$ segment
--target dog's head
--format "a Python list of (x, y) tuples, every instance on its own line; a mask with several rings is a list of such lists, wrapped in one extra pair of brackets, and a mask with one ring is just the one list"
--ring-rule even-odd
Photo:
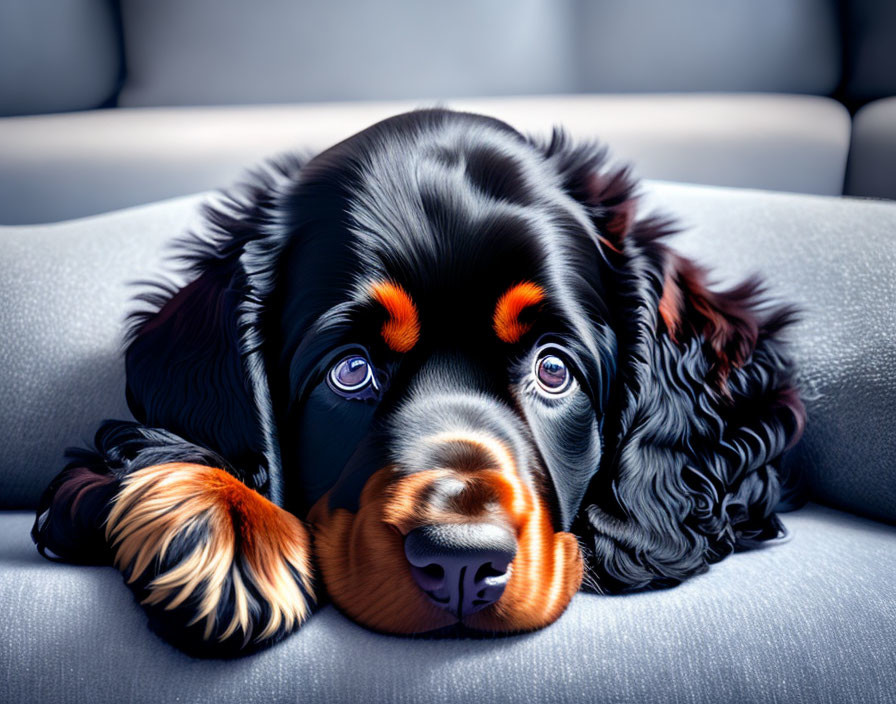
[[(432, 109), (385, 120), (310, 160), (285, 162), (252, 186), (244, 200), (227, 200), (208, 211), (214, 238), (193, 245), (197, 276), (191, 285), (167, 293), (158, 312), (143, 319), (128, 352), (128, 397), (136, 418), (207, 446), (229, 460), (248, 485), (307, 520), (313, 530), (316, 568), (328, 595), (351, 618), (380, 631), (417, 634), (457, 625), (492, 632), (534, 630), (557, 619), (581, 584), (586, 558), (594, 578), (616, 587), (675, 581), (745, 541), (774, 537), (778, 484), (770, 464), (797, 430), (800, 410), (787, 380), (787, 364), (769, 341), (787, 317), (779, 312), (761, 320), (750, 312), (753, 290), (749, 285), (720, 296), (705, 289), (699, 269), (672, 254), (658, 241), (666, 225), (635, 220), (632, 186), (624, 171), (605, 173), (600, 149), (570, 146), (558, 132), (548, 144), (528, 140), (501, 122), (479, 116)], [(724, 457), (724, 442), (739, 470), (721, 466), (711, 473), (695, 458)], [(746, 426), (762, 447), (739, 446), (738, 431)]]

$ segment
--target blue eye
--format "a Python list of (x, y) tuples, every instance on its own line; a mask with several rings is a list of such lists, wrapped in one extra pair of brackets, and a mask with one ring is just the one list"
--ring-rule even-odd
[(570, 386), (572, 382), (572, 376), (565, 361), (558, 355), (548, 352), (538, 356), (535, 365), (535, 377), (540, 388), (547, 393), (554, 395), (565, 392)]
[(364, 356), (357, 354), (351, 354), (339, 360), (329, 371), (328, 380), (332, 389), (341, 395), (356, 394), (370, 387), (376, 388), (372, 365)]

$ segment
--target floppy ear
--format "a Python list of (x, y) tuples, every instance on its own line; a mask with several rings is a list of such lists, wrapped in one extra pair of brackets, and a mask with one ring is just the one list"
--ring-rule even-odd
[(674, 585), (737, 549), (748, 548), (779, 537), (784, 529), (774, 514), (781, 495), (780, 456), (800, 435), (805, 417), (780, 333), (794, 318), (793, 310), (764, 303), (756, 279), (721, 293), (708, 288), (704, 271), (662, 243), (675, 230), (668, 220), (637, 218), (634, 185), (625, 169), (606, 169), (604, 151), (592, 145), (573, 147), (557, 132), (544, 154), (556, 164), (568, 192), (587, 210), (608, 265), (602, 275), (613, 279), (607, 290), (617, 342), (617, 373), (612, 403), (604, 419), (604, 452), (602, 462), (586, 493), (574, 529), (586, 545), (590, 585), (603, 591)]
[(140, 298), (156, 309), (135, 314), (126, 359), (128, 404), (135, 417), (144, 425), (168, 429), (190, 442), (217, 452), (237, 470), (245, 483), (280, 506), (282, 498), (282, 481), (278, 443), (262, 350), (264, 340), (261, 316), (272, 285), (277, 254), (286, 235), (282, 203), (302, 164), (290, 156), (272, 164), (268, 172), (257, 173), (243, 195), (226, 197), (204, 210), (210, 231), (208, 239), (193, 237), (181, 243), (184, 259), (194, 280), (179, 290), (164, 285)]

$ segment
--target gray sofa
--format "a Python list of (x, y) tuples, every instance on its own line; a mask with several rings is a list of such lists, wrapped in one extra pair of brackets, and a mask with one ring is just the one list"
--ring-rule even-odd
[[(0, 147), (0, 445), (0, 702), (243, 701), (297, 702), (896, 702), (896, 203), (837, 197), (845, 194), (896, 198), (896, 8), (874, 0), (759, 0), (744, 4), (706, 0), (459, 0), (454, 3), (236, 0), (9, 0), (0, 7)], [(675, 246), (714, 267), (719, 283), (759, 270), (776, 296), (799, 303), (805, 316), (792, 335), (810, 418), (805, 437), (787, 458), (807, 472), (811, 505), (784, 517), (791, 542), (734, 556), (676, 589), (616, 598), (580, 593), (557, 624), (534, 634), (490, 640), (415, 640), (373, 635), (326, 607), (282, 645), (237, 661), (193, 660), (156, 638), (116, 570), (51, 564), (38, 556), (28, 534), (38, 495), (61, 466), (64, 447), (87, 444), (102, 417), (129, 418), (123, 392), (122, 324), (137, 282), (167, 270), (165, 243), (196, 224), (201, 191), (234, 183), (248, 165), (286, 148), (322, 148), (390, 113), (437, 102), (489, 113), (533, 133), (564, 123), (577, 138), (601, 138), (645, 177), (710, 185), (647, 182), (642, 206), (674, 212), (686, 227)]]
[(893, 423), (896, 401), (896, 261), (892, 244), (896, 227), (896, 203), (651, 182), (645, 186), (644, 208), (676, 212), (688, 228), (674, 244), (714, 268), (721, 283), (756, 270), (764, 272), (774, 295), (794, 301), (804, 308), (804, 319), (791, 333), (809, 411), (808, 433), (788, 458), (806, 470), (814, 503), (783, 518), (793, 537), (789, 543), (733, 556), (677, 589), (619, 597), (578, 594), (560, 621), (537, 633), (491, 640), (422, 640), (373, 635), (327, 606), (289, 639), (268, 651), (234, 661), (195, 661), (149, 632), (144, 615), (114, 568), (56, 565), (39, 558), (30, 541), (31, 505), (58, 468), (64, 446), (87, 442), (101, 417), (125, 417), (120, 333), (134, 281), (159, 273), (169, 238), (196, 224), (198, 195), (63, 223), (0, 228), (0, 319), (5, 380), (0, 389), (0, 503), (0, 654), (0, 701), (33, 702), (207, 701), (336, 702), (414, 701), (437, 702), (896, 702), (896, 449)]

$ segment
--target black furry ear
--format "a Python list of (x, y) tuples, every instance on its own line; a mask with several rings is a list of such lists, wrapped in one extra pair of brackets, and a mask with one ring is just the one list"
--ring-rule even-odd
[(268, 171), (253, 174), (253, 180), (240, 195), (226, 195), (205, 209), (208, 237), (193, 236), (180, 243), (182, 261), (188, 262), (192, 282), (178, 290), (167, 284), (154, 284), (156, 290), (139, 297), (155, 309), (134, 314), (126, 357), (128, 402), (134, 417), (148, 426), (165, 428), (184, 438), (219, 453), (237, 469), (246, 484), (279, 505), (282, 498), (282, 482), (279, 452), (262, 349), (261, 313), (272, 287), (277, 254), (288, 232), (283, 203), (303, 164), (291, 156), (273, 163)]
[(657, 244), (657, 248), (665, 261), (661, 295), (657, 305), (659, 334), (666, 333), (676, 343), (682, 346), (695, 338), (705, 341), (710, 364), (705, 380), (723, 395), (729, 397), (728, 379), (732, 371), (745, 365), (756, 346), (760, 331), (760, 321), (753, 309), (761, 302), (762, 288), (758, 279), (752, 278), (724, 292), (711, 291), (706, 282), (706, 273), (692, 261), (676, 254)]
[(587, 490), (573, 528), (583, 544), (588, 569), (585, 584), (602, 592), (674, 585), (735, 550), (749, 548), (779, 537), (783, 529), (775, 514), (781, 495), (780, 456), (801, 434), (805, 414), (794, 385), (791, 364), (779, 333), (794, 317), (792, 309), (764, 304), (756, 279), (724, 292), (708, 288), (705, 273), (694, 263), (674, 253), (662, 240), (676, 230), (669, 221), (654, 218), (636, 219), (635, 185), (625, 168), (607, 167), (605, 150), (593, 145), (572, 146), (560, 130), (555, 132), (549, 144), (540, 147), (547, 160), (553, 163), (567, 192), (586, 209), (608, 264), (602, 275), (613, 280), (607, 291), (617, 345), (617, 367), (611, 404), (603, 424), (604, 455)]
[(714, 292), (705, 285), (705, 274), (691, 262), (676, 255), (659, 241), (671, 231), (667, 223), (647, 219), (634, 224), (623, 253), (616, 260), (623, 323), (618, 327), (619, 357), (614, 408), (606, 425), (606, 452), (602, 464), (585, 497), (576, 530), (586, 543), (592, 586), (604, 591), (669, 586), (698, 573), (735, 550), (748, 549), (781, 537), (785, 531), (774, 511), (782, 509), (782, 498), (798, 506), (798, 478), (782, 474), (780, 456), (801, 436), (805, 414), (795, 386), (792, 365), (780, 332), (795, 319), (792, 309), (762, 302), (755, 279), (727, 291)]

